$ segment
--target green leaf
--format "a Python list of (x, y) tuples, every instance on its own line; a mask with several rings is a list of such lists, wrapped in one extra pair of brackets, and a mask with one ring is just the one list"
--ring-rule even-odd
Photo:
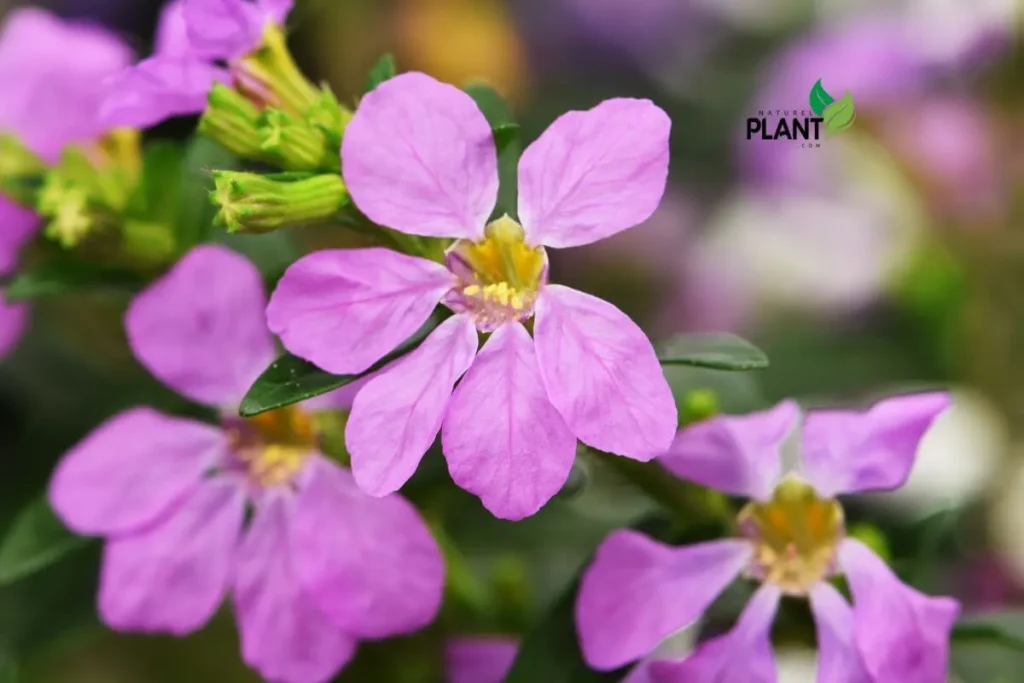
[(962, 619), (954, 626), (951, 636), (951, 667), (959, 679), (967, 683), (991, 683), (1002, 680), (1018, 680), (1020, 671), (1024, 668), (1024, 610), (1005, 610)]
[(831, 134), (835, 134), (846, 130), (852, 126), (856, 118), (856, 114), (854, 104), (850, 93), (846, 93), (840, 100), (828, 106), (824, 111), (824, 120), (826, 131)]
[(16, 683), (18, 676), (17, 666), (12, 662), (0, 663), (0, 683)]
[(135, 292), (146, 283), (139, 274), (106, 266), (66, 258), (57, 258), (45, 262), (33, 269), (16, 275), (5, 288), (4, 295), (8, 302), (13, 302), (62, 295), (74, 292), (91, 291), (104, 291)]
[(45, 498), (39, 498), (24, 508), (18, 515), (0, 546), (0, 586), (10, 584), (49, 566), (70, 553), (89, 543), (89, 538), (78, 536), (68, 531), (53, 513)]
[(558, 601), (540, 622), (523, 639), (514, 663), (503, 683), (616, 683), (624, 677), (626, 669), (609, 672), (594, 671), (583, 661), (577, 637), (574, 615), (575, 602), (579, 584), (577, 579), (563, 594)]
[(179, 253), (184, 253), (199, 243), (207, 241), (212, 231), (217, 208), (208, 198), (213, 188), (212, 170), (232, 170), (238, 168), (239, 163), (236, 157), (215, 142), (203, 136), (195, 136), (186, 149), (182, 169), (182, 204), (176, 225), (177, 246)]
[(493, 129), (498, 156), (500, 185), (497, 204), (491, 218), (495, 219), (506, 214), (517, 218), (517, 197), (518, 163), (522, 148), (519, 138), (518, 126), (515, 122), (511, 109), (503, 97), (490, 86), (482, 83), (468, 85), (465, 90), (476, 103)]
[(326, 372), (309, 362), (288, 353), (284, 354), (276, 360), (260, 375), (244, 397), (239, 408), (239, 414), (244, 417), (250, 417), (327, 393), (345, 386), (375, 372), (416, 348), (441, 321), (441, 315), (435, 314), (419, 331), (363, 373), (348, 375), (334, 375)]
[(954, 625), (951, 636), (953, 642), (958, 644), (969, 643), (983, 643), (1001, 646), (1024, 654), (1024, 611), (1011, 611), (963, 619)]
[(824, 89), (820, 78), (814, 85), (811, 90), (809, 100), (811, 109), (819, 116), (823, 116), (824, 110), (836, 100)]
[(395, 58), (393, 54), (387, 53), (380, 58), (371, 69), (368, 74), (366, 83), (364, 93), (369, 93), (383, 82), (392, 78), (397, 74), (397, 66)]
[(742, 371), (768, 368), (769, 362), (764, 352), (749, 342), (735, 335), (724, 333), (678, 334), (657, 346), (659, 360), (665, 365), (685, 365), (719, 370)]

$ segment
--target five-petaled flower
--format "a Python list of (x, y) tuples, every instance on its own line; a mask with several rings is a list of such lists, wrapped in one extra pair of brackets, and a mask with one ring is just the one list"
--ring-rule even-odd
[[(454, 312), (414, 351), (374, 377), (356, 396), (345, 434), (356, 481), (367, 492), (380, 496), (401, 488), (439, 432), (452, 478), (499, 517), (517, 519), (533, 514), (565, 484), (575, 455), (577, 438), (592, 447), (646, 461), (668, 449), (678, 422), (673, 397), (653, 348), (638, 326), (614, 306), (587, 294), (547, 282), (548, 260), (544, 247), (571, 247), (594, 242), (645, 221), (658, 205), (667, 181), (670, 121), (663, 111), (647, 100), (615, 99), (561, 116), (523, 153), (518, 170), (520, 224), (507, 215), (488, 223), (498, 194), (497, 154), (490, 126), (469, 95), (421, 73), (406, 73), (385, 82), (365, 96), (345, 133), (342, 149), (343, 174), (355, 204), (373, 221), (410, 235), (454, 239), (443, 264), (380, 248), (322, 251), (303, 258), (288, 269), (271, 298), (267, 319), (288, 350), (333, 373), (362, 373), (422, 326), (440, 301)], [(489, 335), (478, 354), (478, 331)]]
[[(103, 131), (97, 119), (100, 84), (131, 61), (131, 51), (115, 34), (96, 27), (65, 21), (43, 10), (32, 8), (13, 11), (6, 17), (0, 39), (0, 132), (13, 134), (46, 161), (55, 162), (65, 144), (86, 143), (99, 137)], [(0, 196), (0, 275), (5, 275), (15, 267), (21, 250), (37, 231), (40, 222), (34, 212)], [(0, 355), (17, 341), (25, 322), (25, 306), (4, 303), (0, 290)]]
[(260, 49), (266, 29), (282, 26), (292, 8), (293, 0), (174, 0), (163, 10), (159, 23), (154, 54), (111, 79), (104, 89), (105, 97), (101, 114), (107, 124), (144, 128), (174, 116), (198, 114), (206, 108), (208, 95), (215, 82), (233, 83), (270, 103), (273, 94), (264, 91), (262, 74), (253, 72), (244, 58)]
[(351, 657), (359, 640), (380, 638), (421, 628), (435, 618), (443, 591), (443, 560), (430, 532), (414, 508), (401, 497), (372, 498), (356, 488), (351, 475), (318, 453), (312, 416), (297, 406), (244, 421), (236, 416), (238, 400), (276, 352), (264, 320), (265, 297), (259, 272), (244, 258), (219, 246), (198, 247), (133, 301), (125, 318), (129, 341), (139, 361), (164, 383), (193, 400), (222, 409), (222, 425), (165, 415), (147, 407), (132, 408), (108, 420), (71, 451), (56, 468), (48, 498), (62, 520), (77, 533), (106, 537), (98, 602), (103, 622), (118, 630), (183, 634), (197, 630), (211, 618), (230, 588), (239, 625), (244, 660), (273, 683), (323, 683)]
[[(843, 513), (835, 495), (900, 487), (910, 473), (919, 440), (949, 401), (946, 394), (928, 393), (888, 398), (862, 413), (833, 410), (811, 411), (802, 426), (802, 458), (795, 471), (784, 475), (779, 447), (798, 419), (799, 409), (789, 400), (763, 413), (715, 418), (682, 430), (661, 463), (675, 474), (728, 493), (753, 498), (737, 519), (741, 537), (673, 549), (632, 531), (615, 531), (603, 542), (583, 578), (576, 608), (577, 627), (586, 660), (597, 669), (613, 669), (648, 654), (665, 637), (694, 621), (737, 575), (743, 572), (762, 583), (731, 632), (707, 642), (682, 661), (652, 662), (649, 670), (654, 683), (712, 683), (720, 681), (774, 682), (776, 678), (770, 641), (770, 629), (781, 595), (807, 596), (817, 624), (820, 683), (867, 683), (872, 682), (945, 683), (947, 671), (949, 633), (960, 609), (955, 599), (928, 597), (907, 586), (863, 543), (844, 536)], [(827, 580), (839, 571), (844, 572), (853, 596), (853, 608)]]

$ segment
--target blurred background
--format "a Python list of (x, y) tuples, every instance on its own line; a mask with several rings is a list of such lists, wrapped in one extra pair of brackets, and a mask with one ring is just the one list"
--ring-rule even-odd
[[(508, 98), (527, 143), (567, 109), (586, 109), (613, 95), (651, 98), (673, 119), (671, 179), (662, 207), (648, 223), (598, 244), (552, 254), (552, 278), (615, 302), (657, 339), (682, 331), (733, 331), (757, 343), (771, 358), (770, 370), (744, 375), (669, 369), (679, 398), (712, 389), (722, 410), (741, 413), (793, 395), (805, 405), (860, 402), (893, 392), (932, 386), (951, 386), (956, 402), (925, 441), (909, 484), (899, 493), (847, 503), (850, 520), (875, 534), (902, 576), (927, 592), (957, 595), (969, 613), (1024, 607), (1024, 51), (1020, 39), (1023, 8), (1017, 0), (300, 0), (289, 21), (292, 51), (312, 79), (328, 81), (343, 102), (352, 103), (381, 53), (394, 52), (401, 70), (421, 70), (460, 86), (483, 79)], [(449, 558), (452, 598), (439, 625), (419, 637), (369, 646), (339, 680), (394, 683), (440, 680), (439, 643), (463, 632), (522, 634), (543, 614), (608, 530), (644, 519), (655, 505), (596, 463), (583, 462), (571, 491), (523, 524), (498, 521), (449, 483), (436, 456), (408, 492), (433, 520), (442, 521), (455, 549)], [(42, 490), (58, 457), (99, 422), (123, 407), (144, 402), (183, 412), (189, 408), (134, 364), (119, 323), (125, 300), (112, 295), (78, 294), (33, 303), (31, 331), (0, 365), (0, 530)], [(18, 660), (19, 681), (97, 683), (258, 680), (241, 665), (230, 614), (197, 635), (181, 640), (115, 635), (96, 626), (93, 605), (98, 548), (87, 544), (71, 560), (0, 591), (0, 662)], [(818, 78), (836, 98), (849, 91), (858, 112), (854, 127), (812, 146), (802, 141), (746, 139), (747, 119), (764, 110), (807, 109), (810, 88)], [(53, 0), (35, 3), (62, 15), (99, 23), (121, 34), (142, 55), (148, 55), (161, 3), (156, 0)], [(232, 241), (271, 277), (307, 250), (348, 243), (337, 229), (312, 228)], [(797, 604), (776, 628), (782, 683), (813, 681), (813, 629)], [(1020, 680), (1024, 654), (981, 644), (954, 652), (954, 679), (966, 683)], [(179, 118), (150, 131), (150, 137), (186, 138), (196, 122)], [(999, 617), (1024, 636), (1024, 616)], [(720, 611), (729, 620), (736, 614), (728, 594)], [(15, 4), (0, 0), (0, 15)]]

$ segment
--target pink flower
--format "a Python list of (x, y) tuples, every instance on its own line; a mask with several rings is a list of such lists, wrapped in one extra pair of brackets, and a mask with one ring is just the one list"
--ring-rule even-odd
[(511, 668), (517, 654), (518, 644), (515, 640), (503, 637), (478, 637), (461, 637), (453, 640), (446, 645), (444, 654), (447, 683), (502, 683)]
[[(0, 130), (15, 135), (46, 160), (55, 161), (64, 145), (91, 141), (103, 132), (96, 115), (98, 106), (97, 86), (108, 76), (130, 62), (131, 54), (126, 45), (113, 34), (99, 28), (62, 20), (42, 9), (16, 9), (6, 16), (0, 36)], [(16, 265), (20, 251), (36, 232), (39, 223), (35, 213), (0, 196), (0, 276), (9, 273)], [(0, 290), (0, 356), (10, 349), (19, 338), (27, 317), (25, 306), (3, 303)]]
[(202, 246), (194, 250), (132, 302), (126, 317), (127, 335), (138, 360), (158, 378), (187, 397), (223, 409), (220, 426), (166, 415), (147, 407), (132, 408), (108, 420), (68, 453), (55, 471), (48, 497), (61, 519), (77, 533), (106, 537), (98, 601), (103, 622), (121, 631), (185, 634), (204, 626), (230, 590), (240, 629), (243, 658), (266, 679), (276, 683), (319, 683), (327, 680), (351, 658), (359, 640), (381, 638), (422, 628), (435, 618), (443, 592), (443, 564), (438, 548), (416, 510), (401, 497), (371, 498), (356, 488), (351, 475), (318, 453), (311, 415), (296, 406), (245, 421), (233, 416), (238, 400), (275, 353), (263, 316), (265, 301), (259, 273), (244, 258), (220, 246)]
[[(910, 473), (919, 441), (937, 415), (950, 404), (947, 394), (932, 393), (893, 397), (880, 402), (864, 413), (828, 410), (811, 412), (804, 421), (802, 461), (794, 473), (783, 476), (780, 447), (800, 415), (791, 400), (759, 414), (719, 417), (682, 430), (661, 463), (673, 473), (731, 494), (753, 498), (738, 516), (742, 537), (673, 549), (632, 531), (615, 531), (602, 544), (583, 578), (576, 608), (577, 627), (585, 659), (596, 669), (613, 669), (650, 653), (663, 638), (693, 622), (741, 571), (762, 583), (732, 631), (705, 643), (687, 659), (650, 664), (653, 683), (710, 683), (727, 680), (773, 683), (776, 679), (769, 631), (782, 594), (808, 597), (817, 623), (819, 658), (818, 683), (861, 683), (891, 681), (910, 683), (945, 683), (947, 671), (949, 632), (960, 608), (954, 599), (928, 597), (901, 583), (885, 563), (861, 542), (844, 537), (842, 509), (834, 497), (839, 494), (899, 488)], [(853, 595), (853, 607), (825, 580), (838, 571), (845, 573)]]
[[(162, 12), (158, 28), (155, 51), (152, 56), (121, 72), (104, 88), (103, 120), (110, 125), (145, 128), (171, 117), (201, 113), (206, 107), (208, 94), (215, 83), (241, 79), (243, 75), (237, 68), (239, 60), (256, 50), (261, 43), (264, 29), (268, 24), (283, 24), (293, 5), (293, 0), (173, 0)], [(227, 68), (218, 65), (226, 62)]]
[[(667, 181), (669, 120), (665, 113), (647, 100), (612, 99), (590, 110), (565, 113), (523, 154), (518, 171), (520, 224), (507, 215), (488, 224), (498, 191), (497, 157), (490, 126), (467, 94), (420, 73), (407, 73), (387, 81), (365, 97), (345, 133), (342, 152), (343, 173), (355, 204), (373, 221), (411, 235), (456, 238), (443, 264), (382, 249), (320, 251), (300, 260), (286, 272), (271, 299), (267, 321), (290, 351), (333, 373), (359, 373), (367, 369), (423, 325), (439, 301), (455, 312), (414, 351), (369, 382), (355, 400), (345, 434), (357, 483), (371, 495), (384, 495), (403, 486), (440, 430), (451, 477), (499, 517), (517, 519), (533, 514), (565, 483), (574, 458), (577, 438), (595, 448), (646, 461), (667, 449), (678, 421), (674, 401), (652, 346), (635, 323), (610, 304), (581, 292), (549, 283), (545, 247), (573, 247), (601, 240), (647, 219), (657, 207)], [(478, 331), (490, 335), (478, 354)]]

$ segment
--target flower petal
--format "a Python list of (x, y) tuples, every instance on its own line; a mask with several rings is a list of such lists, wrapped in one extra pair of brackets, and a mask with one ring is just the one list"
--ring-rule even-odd
[(157, 55), (126, 69), (109, 79), (104, 87), (105, 94), (99, 109), (99, 120), (104, 127), (127, 127), (146, 128), (172, 117), (198, 114), (206, 109), (208, 93), (216, 82), (229, 80), (227, 73), (218, 67), (190, 56), (173, 56)]
[(49, 487), (49, 501), (65, 525), (82, 535), (116, 535), (137, 530), (151, 523), (176, 506), (198, 486), (202, 475), (228, 448), (228, 437), (219, 429), (196, 421), (165, 416), (147, 406), (127, 410), (107, 420), (65, 455), (57, 467)]
[(839, 592), (830, 584), (822, 582), (813, 588), (809, 596), (812, 611), (816, 623), (818, 643), (818, 660), (817, 683), (872, 683), (854, 643), (854, 622), (852, 609)]
[(948, 675), (948, 665), (950, 632), (959, 612), (959, 603), (951, 598), (926, 596), (902, 583), (878, 556), (860, 541), (846, 539), (839, 548), (839, 563), (846, 573), (854, 603), (854, 639), (868, 671), (875, 681), (904, 681), (915, 683), (944, 682)]
[(585, 660), (594, 669), (611, 670), (647, 655), (665, 638), (696, 620), (718, 595), (739, 573), (752, 556), (751, 545), (741, 540), (724, 540), (677, 548), (665, 546), (633, 531), (621, 530), (612, 533), (600, 545), (590, 566), (584, 571), (576, 605), (576, 625)]
[(288, 268), (271, 297), (267, 312), (269, 326), (289, 351), (334, 374), (354, 374), (364, 371), (412, 335), (425, 323), (443, 295), (455, 284), (451, 273), (440, 264), (381, 248), (320, 251), (304, 257)]
[(771, 629), (781, 595), (779, 589), (769, 584), (763, 584), (751, 599), (733, 629), (724, 635), (705, 642), (690, 656), (680, 662), (656, 661), (650, 664), (651, 678), (654, 683), (713, 683), (739, 681), (746, 683), (776, 683), (777, 675), (771, 643)]
[(346, 443), (351, 456), (352, 470), (359, 488), (374, 496), (383, 496), (400, 488), (414, 472), (421, 458), (437, 436), (455, 383), (473, 361), (478, 343), (475, 325), (467, 316), (456, 315), (444, 322), (415, 350), (365, 385), (355, 398), (346, 427)]
[(261, 15), (279, 25), (283, 25), (294, 6), (294, 0), (256, 0), (257, 6)]
[(197, 53), (209, 59), (222, 59), (230, 61), (240, 58), (255, 50), (262, 41), (263, 19), (256, 5), (246, 0), (184, 0), (183, 12), (190, 44)]
[(518, 645), (513, 639), (495, 637), (465, 637), (452, 640), (446, 645), (444, 654), (447, 683), (502, 683), (513, 663), (517, 653)]
[(4, 197), (0, 197), (0, 224), (3, 228), (0, 232), (0, 275), (6, 274), (16, 267), (21, 250), (30, 239), (36, 234), (39, 224), (39, 217), (31, 210), (24, 208)]
[(13, 10), (5, 17), (0, 38), (0, 80), (3, 84), (4, 95), (0, 102), (0, 129), (11, 131), (49, 162), (56, 162), (65, 146), (70, 143), (88, 143), (105, 131), (98, 125), (97, 112), (102, 94), (102, 82), (129, 65), (133, 59), (132, 52), (117, 34), (86, 23), (67, 21), (45, 10), (32, 7)]
[(172, 0), (162, 10), (159, 17), (154, 45), (154, 54), (167, 57), (184, 57), (192, 54), (192, 50), (187, 33), (187, 26), (184, 13), (184, 7), (186, 0)]
[(563, 286), (550, 285), (543, 290), (536, 306), (535, 338), (538, 363), (548, 396), (578, 439), (597, 449), (641, 460), (649, 460), (665, 452), (671, 444), (678, 422), (676, 406), (666, 379), (651, 344), (637, 325), (614, 306), (597, 298)]
[[(383, 638), (418, 630), (433, 621), (439, 609), (444, 589), (444, 562), (436, 542), (416, 509), (398, 494), (375, 499), (357, 488), (351, 473), (323, 459), (318, 459), (308, 482), (299, 493), (292, 523), (292, 549), (296, 571), (308, 595), (330, 620), (347, 632), (361, 638)], [(332, 525), (330, 533), (324, 533), (325, 519)]]
[[(282, 497), (268, 498), (258, 509), (239, 549), (233, 602), (240, 628), (244, 661), (266, 680), (285, 683), (326, 683), (351, 659), (357, 645), (355, 639), (330, 622), (312, 598), (304, 593), (296, 572), (297, 558), (290, 553), (289, 517), (296, 511), (288, 506), (293, 502)], [(319, 524), (339, 522), (345, 521), (323, 517)]]
[(167, 273), (135, 298), (126, 313), (125, 324), (130, 345), (137, 358), (153, 375), (178, 392), (200, 403), (221, 407), (236, 406), (253, 382), (275, 357), (274, 343), (266, 326), (264, 311), (266, 301), (259, 271), (246, 258), (224, 247), (212, 244), (194, 248)]
[(739, 416), (721, 416), (686, 427), (678, 433), (669, 451), (659, 458), (660, 463), (675, 475), (730, 494), (765, 500), (770, 498), (781, 473), (781, 445), (798, 421), (799, 409), (795, 401), (785, 400), (768, 410)]
[(490, 126), (469, 95), (454, 87), (417, 72), (408, 72), (386, 81), (364, 96), (346, 129), (342, 147), (343, 174), (354, 204), (373, 221), (409, 234), (438, 237), (482, 238), (485, 224), (497, 200), (498, 183), (496, 150)]
[(571, 247), (592, 243), (643, 222), (653, 214), (664, 192), (668, 175), (670, 119), (665, 112), (648, 100), (618, 98), (607, 100), (587, 111), (571, 111), (558, 118), (522, 155), (518, 172), (519, 194), (518, 212), (529, 242), (554, 247)]
[(521, 323), (511, 323), (501, 327), (489, 338), (453, 395), (442, 429), (442, 445), (451, 475), (456, 484), (480, 497), (485, 507), (498, 518), (517, 520), (533, 514), (561, 489), (569, 475), (576, 453), (576, 439), (547, 397), (539, 373), (533, 341)]
[(26, 325), (28, 316), (28, 307), (23, 304), (8, 304), (3, 299), (4, 290), (0, 289), (0, 358), (6, 355), (16, 344), (20, 339)]
[(806, 418), (803, 431), (803, 474), (815, 487), (822, 496), (828, 497), (836, 494), (899, 488), (906, 480), (912, 468), (920, 440), (938, 415), (950, 405), (949, 394), (942, 392), (897, 396), (880, 401), (865, 412), (843, 411), (811, 411)]
[(99, 610), (104, 623), (117, 630), (132, 632), (164, 632), (181, 635), (197, 630), (211, 618), (219, 606), (228, 587), (235, 552), (244, 516), (244, 492), (235, 483), (224, 480), (210, 480), (197, 487), (191, 497), (164, 520), (138, 534), (108, 540), (104, 551), (99, 596)]

